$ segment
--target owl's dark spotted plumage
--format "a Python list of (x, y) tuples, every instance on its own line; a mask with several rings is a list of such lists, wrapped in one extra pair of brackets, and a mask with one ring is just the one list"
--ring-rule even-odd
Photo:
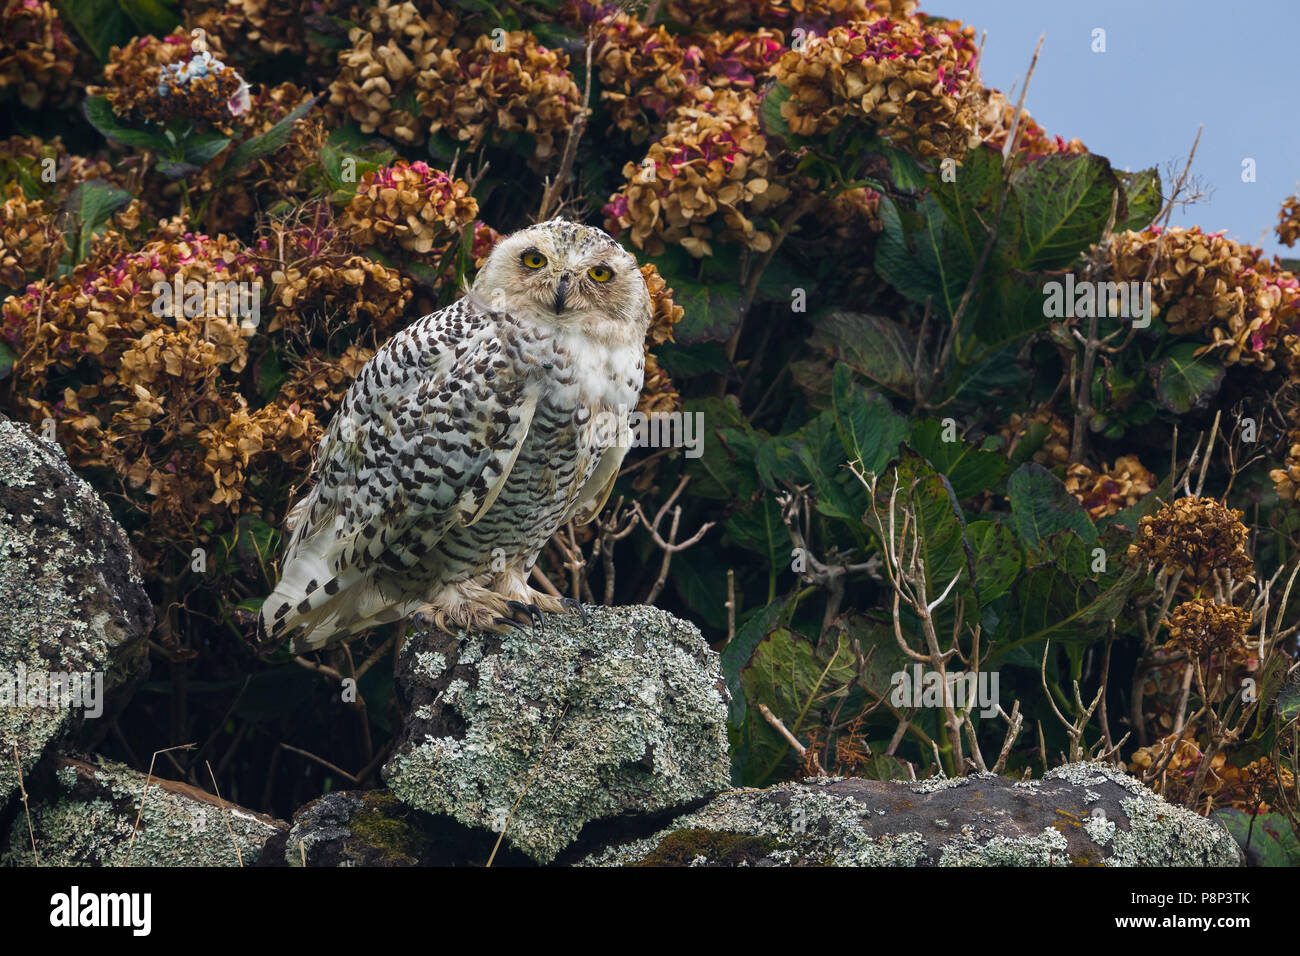
[(279, 583), (262, 608), (263, 625), (273, 636), (301, 630), (294, 646), (315, 649), (380, 623), (424, 612), (446, 628), (495, 629), (511, 600), (558, 612), (561, 602), (529, 587), (528, 576), (545, 541), (568, 519), (590, 519), (603, 503), (626, 452), (626, 440), (598, 424), (635, 408), (644, 373), (643, 339), (652, 314), (649, 292), (632, 256), (600, 230), (554, 219), (516, 233), (499, 243), (468, 293), (449, 307), (416, 322), (381, 347), (352, 385), (317, 452), (314, 488), (292, 508), (285, 526), (293, 531)]

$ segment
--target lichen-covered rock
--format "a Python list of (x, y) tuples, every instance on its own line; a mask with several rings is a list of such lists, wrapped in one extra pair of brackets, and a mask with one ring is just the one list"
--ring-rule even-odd
[(6, 865), (76, 866), (81, 865), (114, 866), (247, 866), (257, 863), (268, 840), (288, 829), (284, 823), (237, 806), (184, 783), (152, 778), (117, 763), (94, 764), (66, 757), (58, 757), (54, 791), (32, 803), (29, 832), (27, 814), (20, 809), (6, 840), (9, 849), (0, 862)]
[(14, 757), (15, 745), (24, 776), (61, 745), (93, 746), (108, 728), (116, 710), (125, 703), (127, 687), (144, 673), (147, 664), (145, 640), (153, 625), (153, 613), (135, 558), (123, 532), (94, 491), (72, 471), (58, 446), (34, 436), (30, 429), (0, 416), (0, 818), (19, 791), (19, 776)]
[(723, 794), (650, 837), (604, 848), (579, 861), (586, 865), (1074, 866), (1237, 866), (1242, 863), (1235, 842), (1218, 823), (1168, 803), (1127, 775), (1105, 764), (1076, 763), (1049, 772), (1043, 779), (1021, 782), (991, 774), (913, 782), (890, 782), (851, 778), (814, 778), (761, 790), (740, 790)]
[(550, 862), (590, 821), (682, 808), (729, 786), (725, 691), (717, 659), (695, 627), (653, 607), (618, 608), (588, 607), (586, 626), (577, 615), (547, 615), (544, 627), (505, 635), (417, 632), (407, 640), (400, 655), (398, 681), (409, 704), (405, 737), (383, 770), (386, 781), (400, 800), (430, 813), (446, 814), (465, 825), (505, 833), (504, 841), (539, 862)]
[(295, 812), (285, 849), (285, 860), (291, 866), (412, 866), (426, 864), (431, 841), (418, 812), (403, 804), (387, 791), (337, 791), (322, 796)]
[(468, 861), (449, 845), (439, 832), (439, 819), (408, 806), (386, 790), (369, 791), (337, 791), (318, 798), (297, 811), (284, 849), (284, 861), (291, 866), (421, 866), (454, 864)]

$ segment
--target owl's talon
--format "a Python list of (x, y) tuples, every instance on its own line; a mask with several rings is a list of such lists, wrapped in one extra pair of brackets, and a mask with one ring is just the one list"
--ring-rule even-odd
[(570, 597), (561, 598), (561, 604), (570, 611), (579, 614), (582, 626), (585, 627), (588, 625), (588, 617), (584, 606), (578, 601)]
[(494, 618), (494, 623), (506, 625), (519, 630), (525, 633), (529, 633), (529, 628), (514, 619), (499, 616)]
[(544, 618), (541, 609), (534, 604), (528, 604), (518, 601), (507, 601), (506, 604), (509, 609), (517, 614), (526, 614), (531, 622), (535, 627), (545, 630)]

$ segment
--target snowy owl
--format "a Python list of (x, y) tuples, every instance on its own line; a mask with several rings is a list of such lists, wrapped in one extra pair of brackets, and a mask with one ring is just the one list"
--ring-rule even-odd
[(467, 293), (452, 305), (413, 323), (382, 346), (354, 381), (323, 438), (313, 466), (314, 487), (289, 510), (284, 527), (291, 533), (278, 584), (262, 607), (262, 625), (273, 638), (295, 631), (294, 650), (318, 649), (379, 624), (423, 613), (442, 629), (500, 630), (514, 614), (580, 610), (580, 606), (533, 590), (527, 580), (545, 541), (568, 520), (588, 521), (598, 513), (610, 493), (630, 441), (626, 421), (644, 382), (644, 339), (653, 311), (648, 288), (633, 256), (600, 229), (556, 219), (523, 229), (499, 242)]

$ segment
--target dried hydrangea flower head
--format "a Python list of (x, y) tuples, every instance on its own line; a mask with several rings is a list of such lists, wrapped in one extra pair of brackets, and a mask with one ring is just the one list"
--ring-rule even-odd
[(884, 17), (833, 29), (826, 35), (809, 35), (801, 50), (792, 50), (781, 57), (774, 71), (777, 81), (792, 94), (781, 106), (781, 115), (796, 135), (813, 136), (827, 133), (847, 118), (858, 118), (871, 124), (881, 135), (922, 156), (958, 156), (979, 143), (974, 94), (978, 86), (974, 73), (976, 53), (973, 29), (949, 22), (931, 22), (919, 17), (898, 20)]
[(1137, 456), (1130, 455), (1117, 457), (1113, 467), (1103, 467), (1097, 471), (1077, 462), (1068, 466), (1065, 484), (1068, 491), (1076, 497), (1094, 520), (1114, 514), (1135, 504), (1153, 489), (1158, 482), (1154, 475), (1142, 465)]
[(477, 201), (469, 194), (469, 185), (419, 161), (412, 163), (400, 161), (388, 167), (365, 173), (354, 196), (340, 218), (339, 225), (362, 248), (372, 245), (395, 246), (415, 253), (426, 254), (460, 234), (460, 229), (473, 221), (478, 211)]
[(1275, 229), (1279, 242), (1288, 247), (1293, 247), (1300, 236), (1300, 199), (1295, 194), (1285, 199), (1279, 213), (1279, 222)]
[[(226, 106), (232, 116), (240, 116), (247, 112), (251, 104), (248, 85), (238, 74), (204, 48), (187, 60), (163, 66), (159, 76), (158, 93), (160, 98), (192, 96), (197, 88), (202, 94), (209, 94), (212, 89), (220, 89), (222, 82), (232, 82), (238, 78), (238, 85), (226, 101)], [(190, 115), (183, 107), (179, 110), (185, 115)], [(207, 79), (211, 84), (200, 83)]]
[(1191, 582), (1201, 586), (1212, 585), (1216, 575), (1227, 574), (1233, 583), (1254, 581), (1254, 564), (1246, 549), (1248, 530), (1241, 521), (1244, 512), (1229, 508), (1213, 498), (1185, 497), (1164, 505), (1156, 514), (1145, 516), (1139, 521), (1135, 543), (1128, 550), (1129, 557), (1141, 557), (1169, 571), (1182, 570)]
[(526, 134), (535, 141), (534, 162), (544, 162), (555, 152), (556, 138), (566, 133), (581, 109), (581, 92), (568, 69), (568, 55), (541, 45), (533, 34), (519, 30), (503, 34), (478, 36), (467, 50), (444, 45), (428, 68), (419, 72), (416, 81), (419, 91), (417, 98), (430, 133), (444, 133), (473, 149), (485, 141), (500, 143), (515, 134)]
[(62, 106), (73, 94), (74, 71), (79, 54), (53, 4), (40, 0), (7, 0), (0, 9), (0, 92), (10, 88), (16, 90), (19, 101), (30, 110), (52, 102)]
[[(1153, 310), (1162, 316), (1174, 335), (1200, 335), (1210, 342), (1206, 349), (1225, 364), (1253, 364), (1267, 372), (1275, 366), (1275, 353), (1284, 336), (1300, 319), (1300, 280), (1265, 257), (1259, 249), (1226, 239), (1222, 233), (1203, 233), (1199, 227), (1166, 229), (1154, 227), (1140, 232), (1130, 231), (1114, 235), (1107, 248), (1107, 278), (1114, 281), (1141, 282), (1151, 275)], [(1158, 254), (1154, 269), (1150, 265)]]
[(1252, 616), (1250, 610), (1226, 604), (1219, 604), (1207, 598), (1194, 598), (1180, 604), (1172, 610), (1168, 623), (1170, 637), (1165, 649), (1185, 650), (1194, 660), (1216, 655), (1221, 663), (1240, 664), (1248, 661), (1251, 651), (1247, 635)]
[(226, 133), (234, 131), (230, 121), (247, 113), (250, 105), (249, 87), (241, 75), (208, 50), (206, 35), (189, 36), (179, 29), (164, 38), (141, 37), (122, 47), (113, 47), (104, 70), (105, 86), (88, 88), (89, 93), (106, 97), (117, 115), (131, 121), (146, 120), (161, 123), (180, 117), (205, 122)]
[(754, 221), (790, 196), (787, 186), (771, 181), (775, 173), (767, 155), (767, 139), (761, 134), (754, 96), (727, 90), (675, 111), (663, 137), (652, 145), (642, 164), (628, 163), (623, 170), (628, 182), (605, 205), (606, 227), (614, 236), (628, 230), (631, 243), (653, 255), (661, 254), (668, 244), (678, 244), (696, 258), (712, 255), (711, 239), (738, 242), (760, 252), (770, 249), (773, 237)]

